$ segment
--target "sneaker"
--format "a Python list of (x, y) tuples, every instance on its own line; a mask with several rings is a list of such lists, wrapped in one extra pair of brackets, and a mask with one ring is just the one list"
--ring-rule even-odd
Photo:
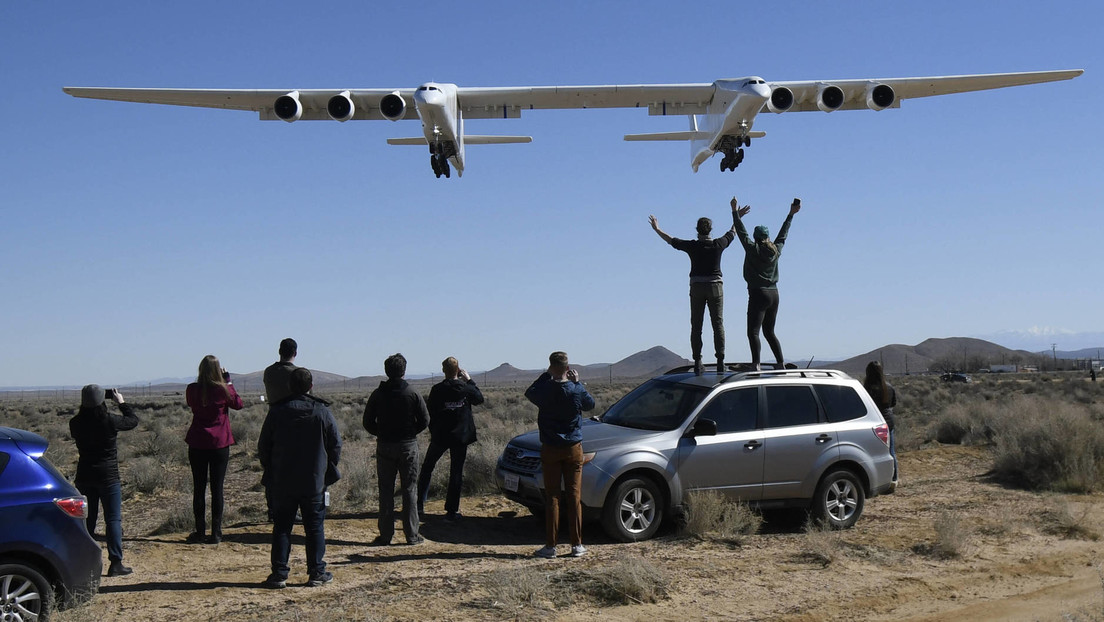
[(700, 358), (694, 360), (694, 373), (699, 376), (704, 374), (704, 367)]
[(132, 568), (124, 566), (121, 561), (111, 561), (107, 574), (108, 577), (123, 576), (128, 575), (133, 573)]
[(581, 544), (577, 545), (573, 545), (571, 548), (571, 557), (581, 557), (587, 553), (587, 549)]
[(716, 374), (725, 374), (726, 370), (723, 358), (718, 358), (717, 363)]
[(327, 571), (320, 575), (310, 578), (306, 585), (309, 587), (317, 587), (331, 583), (333, 580), (333, 574)]
[(185, 542), (189, 544), (196, 544), (203, 543), (205, 539), (204, 534), (197, 532), (191, 532), (186, 538)]
[(370, 544), (372, 546), (387, 546), (391, 544), (391, 539), (380, 535), (373, 539)]
[(459, 512), (451, 512), (447, 513), (444, 519), (447, 522), (451, 523), (455, 523), (459, 522), (462, 518), (462, 514)]
[(425, 542), (425, 538), (419, 535), (407, 540), (407, 544), (412, 546), (421, 544)]
[(282, 589), (286, 588), (286, 578), (280, 578), (275, 575), (270, 575), (262, 584), (263, 587), (269, 589)]
[(534, 552), (535, 556), (548, 559), (552, 559), (556, 557), (556, 551), (555, 547), (550, 546), (546, 546), (541, 548)]

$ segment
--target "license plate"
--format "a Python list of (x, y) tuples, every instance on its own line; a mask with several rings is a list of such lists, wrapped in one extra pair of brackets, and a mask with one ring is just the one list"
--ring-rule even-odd
[(517, 492), (519, 485), (519, 477), (517, 474), (509, 473), (508, 472), (504, 474), (504, 486), (508, 491), (513, 492)]

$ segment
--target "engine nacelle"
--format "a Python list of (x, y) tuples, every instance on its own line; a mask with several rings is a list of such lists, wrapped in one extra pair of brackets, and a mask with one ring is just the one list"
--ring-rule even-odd
[(344, 122), (353, 118), (355, 111), (355, 105), (348, 90), (341, 93), (330, 98), (327, 104), (327, 111), (330, 117), (335, 120), (340, 122)]
[(831, 112), (840, 108), (843, 104), (845, 100), (844, 92), (840, 87), (833, 85), (820, 85), (818, 89), (817, 107), (824, 112)]
[(380, 110), (383, 117), (394, 122), (404, 117), (406, 109), (406, 103), (397, 90), (384, 96), (380, 101)]
[(775, 87), (772, 91), (771, 96), (767, 103), (767, 107), (770, 112), (777, 113), (787, 112), (794, 104), (795, 98), (792, 91), (785, 87)]
[(868, 108), (876, 111), (880, 111), (893, 105), (896, 100), (895, 92), (892, 87), (884, 84), (872, 84), (867, 88), (866, 95), (866, 104)]
[(294, 91), (277, 98), (274, 104), (274, 111), (277, 117), (288, 122), (293, 122), (299, 120), (303, 113), (303, 107), (299, 100), (299, 91)]

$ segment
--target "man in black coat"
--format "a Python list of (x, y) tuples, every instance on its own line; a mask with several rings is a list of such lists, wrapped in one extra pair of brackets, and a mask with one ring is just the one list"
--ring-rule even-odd
[(363, 424), (366, 430), (378, 439), (376, 452), (379, 499), (378, 537), (372, 543), (376, 545), (389, 545), (394, 534), (394, 492), (396, 475), (400, 478), (403, 499), (402, 514), (403, 529), (407, 544), (416, 545), (425, 541), (419, 534), (419, 517), (417, 505), (417, 486), (420, 452), (415, 436), (428, 426), (428, 411), (422, 398), (404, 379), (407, 361), (402, 354), (394, 354), (385, 360), (384, 367), (387, 378), (368, 398), (363, 417)]
[(429, 427), (431, 438), (429, 448), (422, 464), (418, 482), (418, 512), (422, 515), (433, 470), (437, 462), (447, 450), (450, 455), (450, 471), (445, 503), (446, 521), (454, 522), (460, 519), (459, 506), (467, 447), (476, 441), (475, 423), (472, 414), (472, 406), (482, 404), (484, 399), (480, 390), (467, 372), (460, 368), (456, 358), (448, 357), (441, 363), (445, 379), (432, 387), (427, 403), (430, 418)]
[(274, 588), (285, 588), (289, 572), (290, 535), (297, 510), (301, 512), (305, 533), (305, 546), (309, 577), (307, 586), (318, 586), (331, 582), (334, 576), (326, 570), (324, 522), (326, 511), (325, 488), (341, 479), (337, 466), (340, 460), (341, 442), (336, 422), (325, 400), (309, 395), (312, 384), (311, 372), (305, 368), (295, 368), (289, 379), (292, 396), (271, 407), (262, 427), (258, 445), (258, 455), (264, 471), (262, 478), (271, 506), (273, 529), (271, 557), (271, 573), (264, 585)]

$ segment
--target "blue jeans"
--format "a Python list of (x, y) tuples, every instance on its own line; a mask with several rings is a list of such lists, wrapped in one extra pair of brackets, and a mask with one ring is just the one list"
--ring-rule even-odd
[(463, 479), (463, 469), (466, 459), (467, 445), (460, 443), (451, 444), (431, 440), (418, 479), (418, 502), (419, 509), (423, 507), (428, 495), (428, 490), (433, 469), (446, 451), (450, 454), (450, 469), (445, 506), (446, 513), (458, 513)]
[(400, 442), (378, 442), (377, 447), (377, 467), (379, 498), (379, 508), (378, 529), (382, 538), (389, 541), (394, 536), (394, 496), (396, 475), (400, 478), (403, 502), (402, 509), (403, 530), (408, 542), (419, 538), (419, 517), (417, 507), (417, 485), (420, 453), (416, 440)]
[(286, 497), (281, 495), (279, 491), (272, 491), (270, 498), (273, 522), (271, 561), (272, 576), (281, 580), (286, 580), (289, 573), (288, 561), (290, 552), (290, 536), (297, 509), (301, 512), (305, 535), (306, 560), (310, 579), (319, 577), (325, 572), (326, 564), (323, 560), (325, 549), (324, 521), (326, 512), (324, 501), (324, 492), (320, 490), (317, 494), (300, 497)]
[(90, 535), (94, 534), (98, 516), (99, 505), (102, 503), (104, 511), (105, 537), (107, 545), (109, 560), (115, 562), (122, 560), (121, 498), (121, 485), (120, 481), (90, 483), (82, 482), (77, 485), (78, 489), (88, 500), (88, 512), (86, 520), (86, 527)]

